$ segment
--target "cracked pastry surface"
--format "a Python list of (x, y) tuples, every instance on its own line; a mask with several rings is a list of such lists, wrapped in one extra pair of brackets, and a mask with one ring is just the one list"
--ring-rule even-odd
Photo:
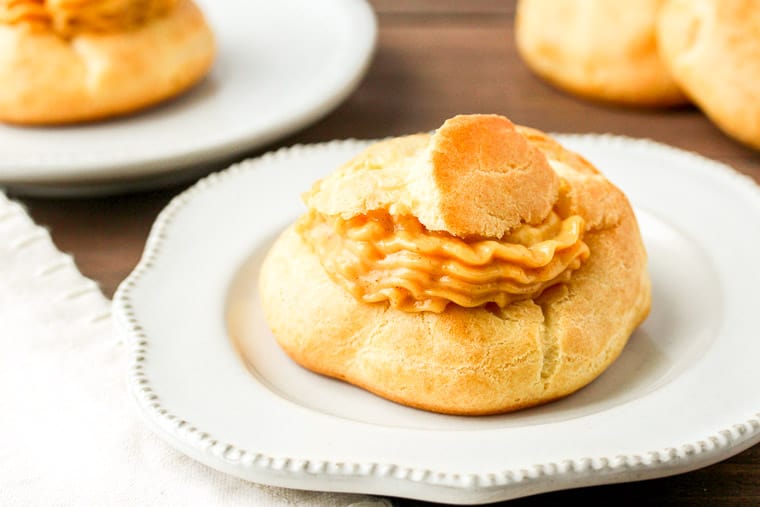
[(201, 12), (191, 0), (0, 0), (0, 121), (22, 124), (58, 124), (80, 122), (127, 114), (173, 97), (193, 85), (207, 73), (214, 59), (215, 49), (214, 37)]
[(542, 403), (572, 393), (598, 376), (618, 356), (634, 328), (648, 315), (650, 292), (645, 253), (633, 213), (625, 196), (584, 159), (566, 150), (540, 131), (512, 125), (506, 118), (489, 115), (469, 115), (450, 119), (434, 134), (402, 137), (375, 144), (313, 187), (304, 197), (310, 210), (277, 239), (262, 266), (260, 288), (265, 317), (281, 347), (299, 364), (316, 372), (345, 380), (398, 403), (438, 412), (468, 415), (500, 413)]

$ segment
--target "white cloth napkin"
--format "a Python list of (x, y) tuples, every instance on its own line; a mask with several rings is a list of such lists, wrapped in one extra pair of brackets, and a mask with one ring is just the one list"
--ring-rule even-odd
[(366, 496), (298, 491), (252, 484), (213, 470), (173, 450), (144, 426), (125, 389), (125, 352), (111, 333), (110, 304), (94, 282), (81, 276), (71, 257), (57, 251), (45, 229), (35, 225), (20, 205), (8, 200), (0, 191), (0, 505), (7, 506), (175, 506), (321, 506), (390, 507), (390, 501)]

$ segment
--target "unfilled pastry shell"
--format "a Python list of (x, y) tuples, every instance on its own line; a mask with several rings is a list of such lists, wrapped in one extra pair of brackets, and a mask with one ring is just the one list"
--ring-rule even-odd
[(673, 77), (691, 98), (719, 128), (732, 137), (756, 149), (760, 149), (760, 26), (760, 3), (754, 0), (667, 0), (661, 12), (658, 27), (661, 54)]
[(687, 99), (669, 73), (659, 54), (656, 33), (657, 16), (662, 0), (520, 0), (517, 7), (515, 27), (517, 46), (524, 60), (535, 73), (560, 88), (586, 98), (634, 106), (670, 106), (686, 103)]

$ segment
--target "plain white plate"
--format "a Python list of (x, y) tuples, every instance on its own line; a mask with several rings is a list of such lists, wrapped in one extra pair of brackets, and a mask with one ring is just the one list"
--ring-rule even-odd
[[(212, 467), (252, 481), (295, 488), (373, 493), (455, 503), (495, 501), (563, 488), (644, 479), (685, 472), (726, 458), (760, 441), (760, 368), (760, 327), (757, 322), (757, 284), (760, 279), (760, 190), (751, 180), (718, 163), (652, 142), (617, 137), (560, 135), (560, 139), (598, 165), (626, 192), (634, 204), (648, 251), (653, 282), (653, 308), (650, 318), (637, 330), (619, 360), (593, 384), (558, 402), (506, 415), (472, 418), (437, 415), (396, 405), (341, 382), (318, 376), (296, 366), (280, 351), (263, 320), (256, 287), (260, 262), (275, 236), (303, 211), (299, 194), (367, 144), (356, 140), (282, 149), (207, 178), (175, 199), (161, 214), (149, 238), (143, 260), (117, 291), (114, 303), (118, 325), (131, 349), (130, 388), (145, 418), (159, 434), (183, 452)], [(244, 343), (252, 359), (245, 365), (232, 342)]]
[(339, 104), (356, 86), (366, 70), (375, 46), (376, 24), (374, 13), (364, 0), (223, 0), (198, 0), (216, 34), (218, 45), (217, 59), (209, 76), (189, 92), (168, 103), (135, 115), (102, 122), (58, 128), (23, 128), (0, 125), (0, 184), (28, 193), (49, 194), (103, 193), (161, 184), (186, 178), (198, 167), (220, 161), (230, 162), (234, 156), (282, 137), (320, 118)]

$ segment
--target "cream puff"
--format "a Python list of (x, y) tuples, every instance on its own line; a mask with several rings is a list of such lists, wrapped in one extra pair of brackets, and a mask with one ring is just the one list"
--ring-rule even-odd
[(318, 373), (343, 380), (401, 404), (442, 413), (469, 415), (501, 413), (542, 403), (573, 393), (596, 378), (618, 357), (635, 328), (646, 318), (651, 303), (645, 251), (634, 214), (625, 195), (584, 159), (537, 130), (516, 126), (503, 116), (469, 115), (450, 118), (434, 134), (419, 134), (378, 142), (316, 184), (304, 196), (308, 210), (275, 241), (261, 268), (260, 293), (266, 319), (282, 349), (299, 364)]
[(658, 52), (657, 17), (663, 0), (639, 0), (632, 2), (625, 0), (518, 0), (515, 27), (517, 47), (524, 60), (535, 73), (560, 88), (586, 98), (634, 106), (669, 106), (686, 103), (687, 99), (669, 73)]
[(214, 37), (201, 12), (191, 0), (0, 0), (0, 121), (22, 124), (61, 124), (99, 119), (133, 112), (175, 96), (190, 87), (207, 73), (213, 61), (215, 50)]
[(718, 127), (734, 138), (756, 149), (760, 149), (760, 87), (757, 83), (760, 78), (760, 3), (752, 1), (739, 0), (667, 0), (660, 15), (658, 27), (661, 55), (670, 72), (678, 84)]

